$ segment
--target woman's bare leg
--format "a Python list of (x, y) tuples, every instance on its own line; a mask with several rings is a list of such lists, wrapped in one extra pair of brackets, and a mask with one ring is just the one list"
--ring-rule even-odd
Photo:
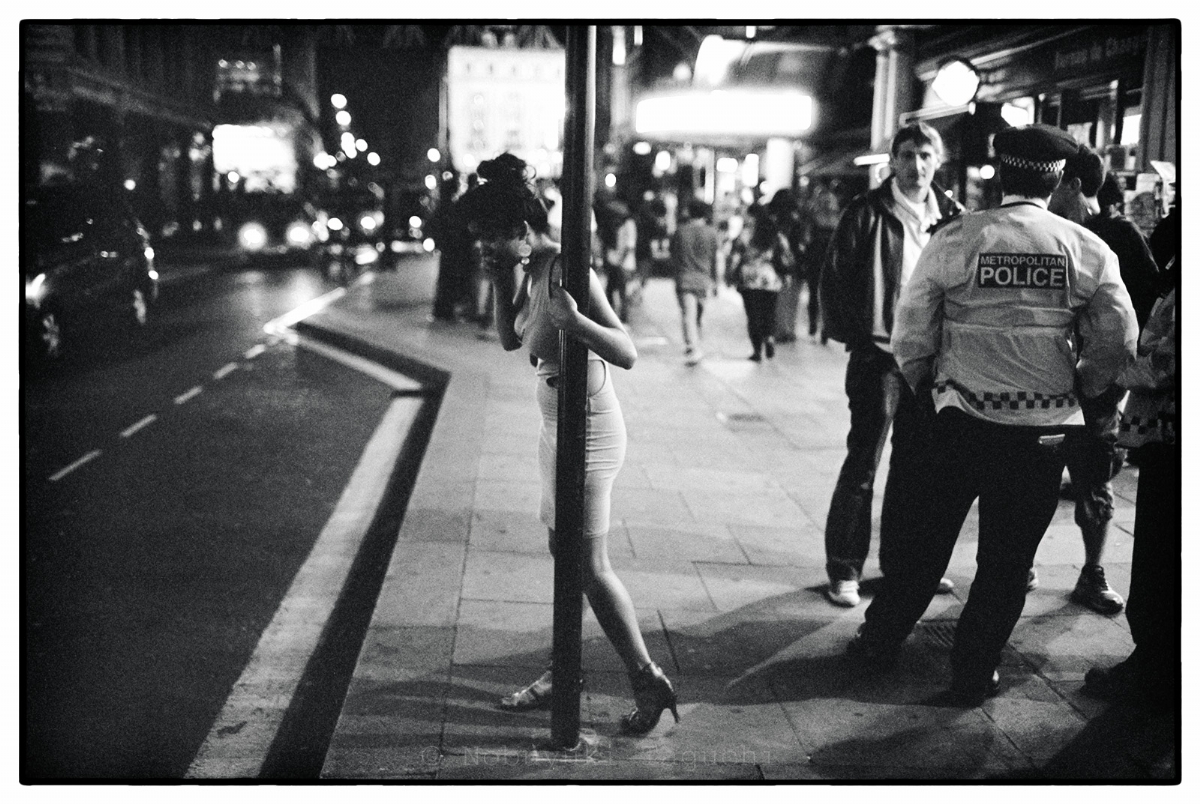
[[(607, 552), (607, 535), (587, 539), (586, 549), (590, 552), (585, 562), (584, 592), (599, 624), (629, 672), (635, 672), (649, 664), (651, 660), (638, 624), (636, 611), (629, 593), (611, 566)], [(549, 540), (552, 555), (554, 551), (555, 534), (550, 529)]]

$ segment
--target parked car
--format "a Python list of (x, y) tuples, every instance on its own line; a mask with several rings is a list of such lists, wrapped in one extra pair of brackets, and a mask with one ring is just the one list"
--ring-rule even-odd
[(71, 185), (40, 190), (23, 199), (20, 232), (20, 258), (24, 282), (24, 323), (30, 358), (54, 361), (62, 357), (78, 335), (97, 328), (123, 327), (125, 337), (146, 327), (158, 293), (158, 279), (148, 233), (137, 218), (123, 194)]

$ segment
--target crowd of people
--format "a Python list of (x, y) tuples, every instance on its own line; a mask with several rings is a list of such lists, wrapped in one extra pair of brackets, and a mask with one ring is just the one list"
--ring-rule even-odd
[[(610, 367), (631, 368), (638, 357), (626, 323), (649, 275), (670, 275), (676, 287), (686, 365), (701, 362), (704, 306), (723, 281), (742, 296), (752, 361), (772, 360), (777, 344), (795, 340), (802, 309), (810, 338), (844, 344), (850, 428), (825, 527), (827, 598), (834, 606), (860, 606), (860, 583), (870, 548), (875, 477), (890, 436), (891, 449), (878, 536), (881, 583), (844, 658), (854, 670), (887, 671), (934, 595), (955, 589), (945, 572), (968, 511), (979, 502), (977, 570), (955, 632), (950, 698), (974, 706), (1000, 690), (999, 654), (1019, 619), (1027, 592), (1037, 586), (1034, 558), (1064, 489), (1069, 486), (1083, 543), (1083, 564), (1072, 599), (1104, 616), (1126, 611), (1137, 650), (1120, 665), (1089, 671), (1085, 690), (1100, 697), (1175, 707), (1180, 691), (1180, 464), (1175, 389), (1175, 316), (1178, 288), (1178, 203), (1150, 242), (1121, 213), (1122, 192), (1098, 155), (1058, 128), (1039, 124), (1004, 130), (994, 137), (1003, 200), (997, 208), (967, 213), (934, 179), (946, 155), (938, 131), (919, 121), (900, 128), (891, 141), (888, 179), (844, 203), (827, 187), (815, 187), (801, 200), (786, 188), (715, 226), (712, 207), (692, 198), (677, 202), (669, 223), (666, 203), (651, 197), (638, 211), (611, 197), (596, 202), (588, 313), (554, 279), (561, 270), (553, 219), (524, 162), (509, 153), (482, 164), (441, 230), (442, 272), (476, 278), (435, 301), (435, 318), (467, 315), (495, 326), (504, 349), (529, 348), (543, 421), (538, 448), (543, 483), (541, 513), (553, 552), (559, 332), (589, 347), (585, 501), (586, 593), (598, 620), (629, 672), (635, 705), (622, 724), (629, 734), (645, 734), (676, 701), (675, 688), (645, 649), (629, 594), (608, 562), (607, 539), (612, 485), (624, 459), (626, 435)], [(1113, 510), (1112, 480), (1127, 461), (1140, 467), (1129, 604), (1107, 582), (1102, 562)], [(550, 671), (500, 704), (521, 710), (548, 704)]]

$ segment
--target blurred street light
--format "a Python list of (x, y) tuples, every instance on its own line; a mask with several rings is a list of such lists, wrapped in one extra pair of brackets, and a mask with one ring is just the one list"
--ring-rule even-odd
[(349, 126), (351, 121), (351, 115), (346, 110), (341, 110), (335, 115), (335, 119), (338, 124), (342, 126)]
[(331, 104), (337, 109), (344, 109), (347, 102), (345, 96), (339, 93), (336, 93), (331, 96)]

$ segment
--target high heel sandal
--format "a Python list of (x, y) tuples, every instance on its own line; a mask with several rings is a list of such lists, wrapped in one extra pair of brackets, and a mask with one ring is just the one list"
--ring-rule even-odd
[(512, 711), (527, 711), (544, 708), (550, 706), (552, 689), (551, 678), (551, 671), (547, 670), (544, 674), (529, 685), (500, 699), (498, 704), (499, 708)]
[(630, 680), (635, 700), (635, 707), (629, 714), (622, 717), (621, 728), (623, 733), (638, 736), (645, 735), (655, 728), (661, 716), (663, 710), (669, 708), (677, 724), (680, 719), (677, 710), (677, 696), (672, 684), (659, 667), (655, 663), (651, 662), (643, 668), (630, 674)]

